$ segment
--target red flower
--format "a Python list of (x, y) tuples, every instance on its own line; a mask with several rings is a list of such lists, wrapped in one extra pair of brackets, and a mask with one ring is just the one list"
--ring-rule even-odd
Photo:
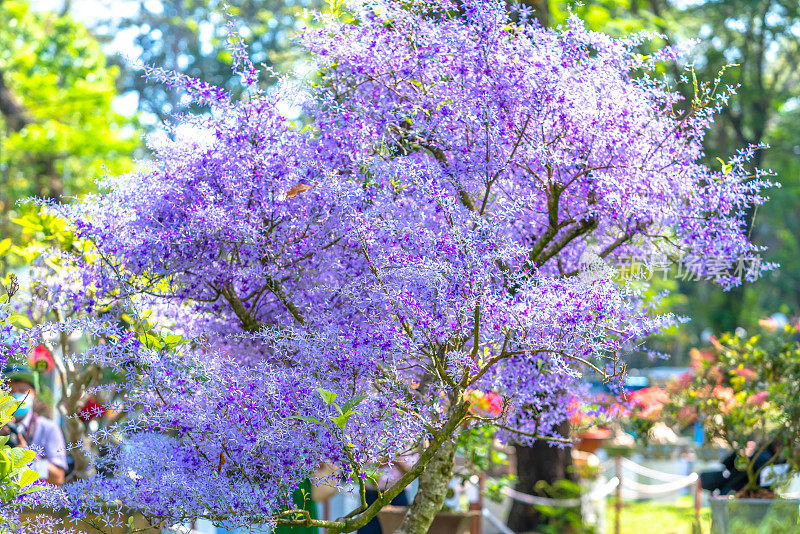
[(83, 422), (87, 423), (92, 420), (101, 418), (105, 411), (105, 407), (96, 401), (93, 397), (89, 397), (83, 407), (79, 410), (77, 415)]

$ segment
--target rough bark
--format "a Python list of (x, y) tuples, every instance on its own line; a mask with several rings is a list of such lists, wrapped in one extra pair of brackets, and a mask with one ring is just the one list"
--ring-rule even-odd
[(450, 440), (443, 444), (434, 456), (419, 479), (419, 489), (404, 518), (403, 522), (395, 534), (426, 534), (436, 515), (441, 509), (444, 503), (448, 488), (448, 484), (452, 476), (454, 457), (456, 446), (454, 441)]
[[(548, 496), (535, 490), (536, 483), (542, 479), (550, 485), (559, 480), (573, 478), (569, 468), (572, 464), (571, 459), (571, 448), (561, 448), (553, 446), (548, 442), (538, 441), (530, 447), (519, 445), (515, 446), (516, 454), (518, 482), (516, 486), (517, 491), (531, 495)], [(537, 532), (547, 523), (547, 518), (538, 513), (534, 507), (514, 500), (511, 508), (508, 521), (508, 527), (515, 532)], [(566, 422), (558, 429), (562, 435), (568, 435), (569, 426)]]

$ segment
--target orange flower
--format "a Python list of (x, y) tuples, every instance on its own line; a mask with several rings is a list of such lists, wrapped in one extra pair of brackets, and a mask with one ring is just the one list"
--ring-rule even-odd
[(667, 392), (658, 387), (650, 387), (635, 391), (630, 394), (630, 398), (633, 405), (639, 408), (639, 414), (642, 418), (650, 420), (656, 420), (660, 418), (663, 409), (663, 405), (668, 402), (669, 398)]
[(659, 404), (646, 406), (642, 409), (640, 416), (643, 418), (651, 421), (655, 421), (659, 419), (661, 415), (663, 409), (663, 405)]
[(726, 402), (730, 400), (734, 397), (734, 392), (732, 388), (718, 385), (713, 388), (712, 392), (712, 396), (722, 401)]
[(668, 393), (659, 387), (648, 387), (630, 393), (631, 402), (635, 405), (640, 406), (649, 406), (668, 402)]
[(467, 397), (471, 404), (470, 411), (477, 414), (482, 413), (497, 417), (502, 413), (504, 406), (503, 397), (493, 392), (484, 392), (476, 390), (472, 390), (467, 393)]
[(759, 320), (759, 325), (763, 327), (766, 331), (774, 332), (777, 330), (779, 325), (777, 321), (774, 317), (767, 317), (769, 318)]

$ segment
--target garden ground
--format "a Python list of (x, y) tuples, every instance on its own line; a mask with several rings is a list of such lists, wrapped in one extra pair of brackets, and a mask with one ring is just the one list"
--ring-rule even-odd
[[(674, 501), (668, 502), (625, 502), (622, 510), (620, 534), (638, 534), (647, 533), (670, 534), (693, 534), (694, 510), (692, 497), (684, 496)], [(614, 534), (614, 522), (616, 513), (613, 499), (609, 499), (606, 519), (607, 523), (606, 534)], [(701, 511), (701, 526), (703, 534), (708, 534), (710, 530), (711, 517), (709, 508), (705, 507)]]

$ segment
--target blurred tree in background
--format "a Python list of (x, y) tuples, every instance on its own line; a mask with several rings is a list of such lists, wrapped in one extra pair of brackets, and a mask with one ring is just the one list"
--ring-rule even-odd
[[(95, 30), (108, 38), (129, 31), (139, 56), (135, 60), (169, 69), (176, 70), (229, 90), (236, 95), (241, 89), (238, 78), (231, 72), (231, 56), (224, 46), (228, 21), (233, 25), (247, 44), (251, 58), (255, 64), (269, 67), (288, 66), (295, 57), (290, 39), (295, 30), (306, 24), (305, 20), (297, 15), (307, 8), (320, 7), (322, 0), (182, 0), (135, 0), (135, 13), (129, 16), (121, 16), (99, 21)], [(139, 109), (161, 121), (180, 109), (180, 95), (158, 84), (149, 83), (124, 57), (115, 57), (122, 70), (120, 91), (135, 91), (138, 95)], [(275, 81), (268, 72), (262, 71), (262, 83), (269, 84)], [(224, 13), (225, 5), (231, 17), (227, 21)]]
[[(669, 303), (673, 311), (693, 319), (669, 336), (661, 336), (652, 347), (672, 355), (671, 365), (682, 365), (688, 361), (688, 348), (702, 343), (707, 335), (742, 327), (753, 332), (760, 319), (777, 311), (791, 317), (800, 313), (800, 176), (800, 5), (796, 0), (587, 0), (578, 5), (560, 0), (524, 0), (539, 18), (550, 25), (561, 24), (572, 11), (584, 19), (591, 28), (618, 36), (643, 29), (663, 34), (665, 43), (678, 44), (697, 39), (694, 49), (694, 68), (699, 81), (712, 81), (723, 71), (721, 83), (739, 87), (738, 92), (720, 114), (716, 126), (706, 140), (706, 152), (726, 160), (748, 145), (768, 144), (771, 148), (758, 152), (753, 164), (772, 170), (781, 187), (769, 191), (772, 200), (760, 212), (751, 214), (753, 241), (768, 248), (763, 261), (780, 263), (780, 268), (757, 282), (723, 293), (710, 282), (668, 280), (667, 287), (678, 290)], [(629, 362), (633, 366), (653, 365), (643, 353)], [(683, 73), (672, 67), (665, 74), (676, 79)]]
[[(689, 347), (703, 344), (705, 336), (742, 327), (754, 333), (759, 319), (776, 312), (791, 316), (800, 314), (800, 1), (791, 0), (585, 0), (579, 4), (557, 0), (524, 0), (542, 24), (554, 26), (564, 22), (570, 13), (576, 13), (593, 29), (619, 36), (644, 29), (661, 33), (666, 44), (677, 44), (696, 39), (694, 69), (699, 81), (713, 81), (724, 68), (721, 84), (739, 85), (738, 92), (722, 111), (706, 142), (706, 153), (726, 160), (748, 145), (768, 144), (772, 148), (758, 153), (753, 164), (773, 170), (782, 187), (769, 192), (772, 199), (760, 212), (751, 214), (752, 234), (755, 243), (767, 246), (763, 261), (780, 263), (780, 267), (757, 282), (724, 293), (711, 282), (655, 279), (654, 288), (674, 291), (666, 304), (672, 311), (691, 318), (690, 322), (650, 342), (650, 347), (672, 356), (665, 362), (653, 361), (643, 352), (625, 358), (630, 367), (657, 365), (687, 365)], [(518, 466), (536, 473), (569, 471), (569, 455), (559, 454), (558, 449), (522, 447), (516, 448)], [(539, 530), (546, 521), (528, 507), (515, 504), (508, 522), (517, 530)], [(536, 494), (536, 477), (528, 477), (516, 487), (524, 493)], [(677, 81), (682, 73), (676, 68), (670, 68), (664, 73)]]
[(793, 124), (797, 117), (796, 109), (800, 95), (800, 4), (795, 0), (712, 0), (685, 8), (683, 14), (685, 34), (699, 36), (702, 40), (697, 49), (697, 67), (708, 77), (726, 65), (736, 64), (723, 75), (723, 82), (739, 85), (739, 93), (723, 111), (719, 125), (706, 142), (713, 152), (730, 156), (745, 145), (767, 143), (772, 148), (758, 153), (754, 163), (773, 170), (782, 187), (771, 192), (772, 201), (754, 215), (752, 233), (755, 241), (768, 246), (765, 259), (781, 263), (779, 270), (755, 284), (749, 284), (726, 295), (715, 295), (705, 286), (684, 287), (685, 292), (693, 291), (706, 305), (693, 314), (698, 327), (708, 328), (715, 333), (742, 327), (753, 332), (759, 318), (779, 311), (791, 316), (800, 312), (800, 257), (797, 253), (800, 222), (797, 213), (800, 197), (800, 178), (798, 172), (799, 131)]
[(130, 119), (115, 112), (111, 103), (117, 95), (115, 84), (119, 69), (107, 66), (107, 59), (100, 45), (83, 26), (66, 16), (34, 11), (27, 0), (0, 0), (0, 237), (13, 236), (16, 231), (9, 221), (26, 209), (16, 206), (16, 201), (33, 195), (52, 198), (78, 195), (94, 188), (95, 180), (106, 172), (114, 174), (125, 172), (131, 168), (133, 152), (139, 143), (139, 133)]
[[(108, 65), (107, 57), (100, 44), (85, 27), (68, 16), (38, 11), (26, 0), (0, 0), (0, 285), (7, 285), (9, 274), (13, 271), (20, 275), (23, 285), (43, 269), (56, 269), (59, 263), (39, 257), (46, 249), (74, 253), (75, 244), (66, 231), (53, 231), (35, 206), (17, 205), (17, 201), (33, 195), (58, 201), (96, 190), (96, 180), (106, 174), (120, 174), (132, 169), (134, 155), (140, 145), (140, 131), (134, 118), (124, 116), (113, 110), (119, 69)], [(85, 400), (85, 390), (101, 371), (95, 368), (64, 365), (63, 353), (75, 348), (76, 341), (62, 337), (60, 350), (51, 342), (43, 340), (56, 362), (58, 381), (50, 373), (41, 397), (52, 407), (54, 388), (60, 399), (57, 408), (69, 443), (80, 443), (89, 421), (73, 416)], [(75, 461), (74, 476), (84, 476), (87, 463), (86, 452), (77, 447), (70, 452)], [(15, 322), (41, 322), (49, 318), (20, 307), (17, 311)]]

